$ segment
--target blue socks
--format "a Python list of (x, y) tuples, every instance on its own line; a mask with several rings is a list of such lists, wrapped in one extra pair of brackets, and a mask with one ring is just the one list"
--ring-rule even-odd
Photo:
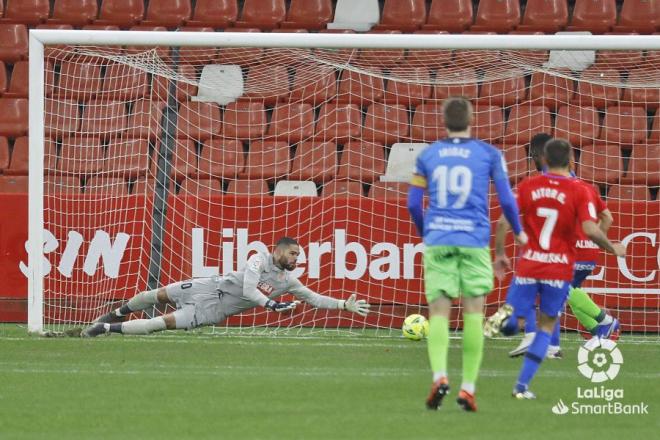
[(532, 333), (536, 332), (536, 307), (531, 307), (533, 308), (529, 311), (525, 317), (525, 333)]
[(560, 344), (560, 325), (559, 318), (558, 318), (552, 333), (550, 341), (550, 345), (555, 346), (559, 346)]
[(529, 383), (536, 373), (547, 352), (551, 337), (550, 334), (539, 329), (536, 333), (535, 337), (524, 358), (523, 364), (518, 379), (517, 389), (526, 389)]

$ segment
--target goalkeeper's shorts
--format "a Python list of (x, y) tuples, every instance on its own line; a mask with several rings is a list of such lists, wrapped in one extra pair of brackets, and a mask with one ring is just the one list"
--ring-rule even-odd
[(453, 299), (461, 295), (468, 297), (476, 297), (489, 294), (493, 288), (493, 272), (489, 248), (464, 247), (456, 246), (427, 246), (424, 253), (424, 266), (425, 290), (428, 303), (432, 303), (441, 296)]

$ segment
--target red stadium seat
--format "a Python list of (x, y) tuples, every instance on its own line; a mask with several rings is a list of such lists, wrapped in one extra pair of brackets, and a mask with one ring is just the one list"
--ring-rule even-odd
[(248, 97), (252, 100), (259, 100), (268, 106), (289, 96), (289, 77), (287, 67), (283, 65), (260, 64), (255, 66), (250, 67), (245, 84), (245, 93), (244, 97)]
[[(155, 179), (151, 177), (141, 177), (134, 181), (130, 184), (131, 190), (131, 195), (143, 195), (150, 196), (154, 195), (156, 183)], [(169, 184), (169, 191), (172, 191), (173, 182), (170, 179)]]
[(480, 0), (479, 3), (475, 20), (475, 24), (470, 29), (474, 31), (491, 31), (501, 33), (506, 33), (515, 28), (520, 22), (521, 15), (520, 10), (520, 4), (518, 0)]
[(273, 141), (257, 141), (251, 143), (247, 157), (246, 167), (241, 176), (245, 178), (254, 179), (262, 179), (271, 180), (283, 178), (289, 174), (290, 170), (290, 147), (287, 142)]
[(483, 79), (477, 103), (498, 106), (510, 106), (518, 103), (524, 100), (526, 95), (525, 77), (523, 73), (518, 71), (511, 71), (510, 78), (502, 79), (489, 80), (487, 76)]
[(2, 136), (0, 139), (0, 174), (9, 167), (10, 161), (9, 150), (9, 146), (8, 141), (6, 137)]
[[(9, 84), (9, 88), (4, 95), (5, 97), (20, 98), (27, 98), (29, 90), (29, 66), (27, 61), (19, 61), (14, 64), (11, 75), (11, 79)], [(54, 89), (54, 82), (55, 74), (51, 61), (46, 61), (45, 74), (45, 88), (46, 96), (50, 96)]]
[(580, 106), (593, 106), (599, 109), (602, 109), (609, 105), (617, 104), (621, 97), (621, 88), (614, 86), (603, 85), (603, 83), (621, 83), (621, 78), (618, 71), (610, 68), (605, 68), (596, 66), (592, 66), (583, 71), (573, 101)]
[(646, 186), (636, 185), (628, 185), (614, 184), (609, 187), (607, 195), (607, 200), (638, 201), (650, 201), (651, 197), (648, 189)]
[(504, 134), (505, 125), (504, 120), (504, 113), (502, 108), (498, 106), (482, 105), (478, 105), (474, 107), (473, 134), (474, 137), (490, 143), (496, 143), (500, 141)]
[[(371, 66), (375, 65), (381, 67), (391, 67), (403, 61), (405, 57), (405, 49), (366, 49), (364, 48), (359, 50), (358, 59), (358, 63), (362, 63)], [(370, 34), (401, 34), (401, 31), (397, 30), (373, 30), (366, 33)]]
[(292, 144), (304, 140), (312, 138), (314, 134), (314, 110), (311, 104), (297, 103), (279, 103), (273, 110), (271, 121), (266, 137), (270, 140), (286, 141)]
[[(62, 58), (62, 50), (67, 50), (67, 45), (49, 45), (44, 48), (44, 57), (46, 60), (56, 58)], [(35, 29), (67, 30), (74, 30), (73, 26), (69, 24), (55, 24), (49, 21), (48, 23), (36, 25)], [(78, 57), (79, 61), (83, 58), (82, 57)]]
[(54, 4), (52, 17), (47, 23), (60, 24), (69, 24), (73, 26), (83, 26), (91, 23), (97, 18), (98, 12), (98, 4), (97, 0), (55, 0)]
[[(176, 139), (173, 147), (172, 166), (170, 169), (170, 176), (176, 181), (180, 183), (185, 177), (196, 175), (198, 167), (198, 158), (196, 144), (192, 139)], [(161, 152), (157, 149), (152, 160), (150, 174), (154, 177), (158, 172), (163, 166), (162, 162), (163, 158)]]
[(28, 194), (28, 176), (4, 176), (0, 175), (0, 194)]
[(653, 187), (660, 186), (660, 145), (637, 145), (633, 148), (626, 174), (622, 179), (622, 183), (648, 186)]
[(560, 107), (556, 115), (554, 137), (566, 139), (573, 145), (577, 146), (591, 144), (600, 136), (600, 123), (597, 110), (593, 107), (582, 107), (571, 105)]
[(326, 27), (327, 23), (333, 20), (333, 4), (332, 0), (291, 0), (289, 10), (285, 21), (281, 23), (281, 28), (301, 28), (313, 30), (318, 30)]
[(503, 147), (503, 154), (507, 164), (507, 169), (510, 181), (513, 183), (517, 182), (528, 176), (533, 167), (527, 151), (525, 145), (510, 145)]
[[(626, 51), (614, 50), (598, 50), (596, 53), (596, 62), (594, 66), (616, 69), (623, 72), (634, 70), (641, 66), (645, 66), (643, 58), (644, 58), (644, 51), (640, 50), (630, 50)], [(617, 33), (607, 33), (604, 35), (622, 35)], [(628, 35), (637, 35), (635, 34), (625, 34)]]
[(209, 196), (219, 196), (223, 195), (223, 188), (220, 180), (214, 179), (202, 179), (186, 178), (181, 184), (179, 195), (202, 196), (206, 197)]
[(97, 176), (93, 176), (88, 178), (85, 185), (84, 193), (86, 194), (104, 196), (124, 196), (129, 194), (128, 186), (128, 182), (119, 177)]
[(56, 93), (60, 98), (76, 100), (86, 100), (96, 95), (100, 91), (102, 86), (101, 67), (99, 64), (83, 63), (72, 61), (62, 61), (60, 68), (59, 82)]
[(628, 87), (624, 88), (623, 101), (633, 103), (636, 105), (643, 106), (650, 110), (656, 110), (660, 105), (660, 89), (657, 87), (644, 87), (643, 84), (648, 84), (648, 78), (652, 78), (657, 74), (657, 70), (652, 68), (643, 68), (630, 71), (627, 82), (629, 86), (635, 85), (635, 87)]
[(53, 138), (60, 138), (78, 132), (80, 125), (80, 114), (78, 102), (73, 100), (56, 99), (45, 99), (45, 128), (46, 136)]
[(202, 147), (197, 174), (197, 178), (211, 178), (234, 179), (243, 171), (245, 164), (245, 155), (242, 142), (237, 140), (225, 139), (212, 139), (205, 142)]
[(182, 138), (192, 138), (197, 140), (204, 141), (213, 136), (220, 134), (222, 125), (221, 115), (219, 107), (215, 103), (201, 102), (185, 102), (180, 105), (177, 121), (177, 137)]
[(608, 143), (612, 143), (626, 145), (641, 143), (645, 142), (647, 137), (647, 118), (645, 109), (640, 107), (620, 106), (607, 107), (603, 124), (603, 129), (601, 133), (601, 139)]
[(382, 78), (377, 76), (360, 73), (347, 69), (342, 72), (339, 84), (337, 102), (355, 104), (362, 106), (368, 105), (374, 102), (382, 100), (384, 91), (384, 82)]
[(346, 104), (328, 103), (321, 108), (316, 127), (316, 140), (333, 141), (339, 143), (343, 143), (351, 139), (360, 137), (362, 124), (361, 123), (362, 118), (360, 110), (355, 104)]
[(597, 145), (583, 146), (580, 154), (578, 170), (578, 175), (581, 179), (598, 184), (605, 184), (618, 183), (622, 175), (623, 166), (620, 148), (616, 145), (606, 144), (608, 145)]
[(289, 180), (311, 180), (317, 183), (322, 183), (330, 180), (334, 178), (337, 170), (337, 145), (333, 142), (313, 142), (303, 142), (298, 145), (293, 161), (291, 172), (289, 176)]
[(384, 174), (386, 164), (383, 145), (379, 144), (361, 141), (350, 141), (344, 145), (337, 173), (337, 179), (341, 180), (345, 179), (368, 183), (375, 181), (378, 177)]
[(228, 138), (249, 139), (260, 138), (265, 134), (267, 125), (265, 108), (261, 102), (234, 102), (227, 105), (224, 112), (223, 129), (223, 136)]
[[(418, 105), (431, 96), (432, 88), (430, 84), (430, 75), (428, 70), (423, 67), (412, 67), (396, 67), (390, 70), (390, 78), (388, 81), (386, 90), (383, 99), (384, 102), (390, 104), (399, 104), (407, 107), (411, 105)], [(401, 78), (408, 81), (396, 81), (395, 78)], [(408, 82), (412, 79), (416, 80), (414, 83)]]
[(187, 24), (191, 26), (207, 26), (215, 28), (225, 28), (234, 24), (238, 15), (238, 9), (237, 0), (196, 0), (192, 19)]
[(48, 19), (50, 11), (50, 0), (9, 0), (6, 6), (3, 22), (21, 23), (27, 25), (34, 25), (45, 22)]
[[(7, 69), (4, 62), (0, 61), (0, 95), (4, 95), (7, 90), (8, 83), (7, 70)], [(20, 96), (23, 97), (28, 97), (26, 96)]]
[[(126, 53), (133, 54), (142, 53), (149, 50), (154, 49), (156, 50), (156, 54), (162, 59), (166, 61), (170, 61), (170, 48), (166, 46), (159, 46), (155, 47), (151, 46), (137, 46), (127, 45), (126, 48)], [(152, 32), (163, 31), (161, 32), (167, 31), (167, 28), (163, 26), (141, 25), (137, 25), (130, 27), (130, 31), (147, 31)], [(183, 46), (180, 50), (184, 50)]]
[[(12, 152), (10, 165), (8, 169), (5, 169), (4, 174), (11, 175), (27, 175), (29, 170), (29, 146), (28, 137), (20, 137), (15, 140)], [(44, 173), (49, 174), (55, 171), (57, 160), (57, 148), (55, 143), (51, 139), (46, 139), (44, 149)]]
[[(95, 49), (98, 51), (108, 55), (121, 55), (125, 52), (123, 46), (115, 45), (111, 46), (99, 46)], [(119, 26), (110, 24), (92, 24), (83, 26), (81, 30), (107, 30), (111, 31), (120, 30)], [(93, 61), (98, 62), (98, 57), (89, 56)], [(86, 58), (82, 56), (77, 57), (78, 62)]]
[[(454, 50), (454, 61), (452, 67), (457, 68), (466, 68), (488, 70), (492, 69), (492, 66), (501, 63), (501, 55), (500, 51), (492, 50)], [(463, 33), (467, 35), (496, 35), (496, 32), (488, 31), (475, 31), (471, 30)]]
[(97, 174), (103, 169), (104, 163), (104, 148), (99, 137), (81, 136), (75, 136), (70, 138), (66, 138), (62, 141), (61, 156), (57, 168), (59, 172), (70, 175), (90, 175)]
[(571, 22), (568, 31), (589, 31), (595, 34), (609, 31), (616, 22), (617, 13), (615, 0), (576, 0)]
[(554, 110), (561, 106), (569, 103), (573, 95), (575, 86), (573, 80), (562, 76), (548, 74), (541, 72), (532, 73), (531, 79), (529, 96), (529, 100), (533, 101), (534, 105), (544, 106)]
[(0, 115), (3, 115), (0, 119), (0, 136), (17, 137), (27, 135), (28, 125), (28, 103), (27, 99), (0, 98)]
[(250, 196), (264, 196), (269, 195), (269, 189), (266, 180), (260, 179), (253, 179), (251, 180), (234, 180), (230, 181), (227, 190), (227, 195)]
[(478, 95), (478, 89), (477, 76), (475, 70), (471, 68), (458, 68), (450, 67), (448, 68), (441, 68), (436, 71), (436, 78), (433, 97), (436, 99), (443, 99), (454, 96), (462, 96), (468, 99), (475, 99)]
[(277, 28), (280, 22), (284, 21), (286, 17), (286, 9), (285, 0), (245, 0), (244, 2), (240, 20), (235, 23), (236, 28), (249, 27), (254, 27), (266, 30)]
[(508, 119), (505, 131), (504, 142), (509, 145), (521, 145), (529, 143), (531, 137), (540, 132), (550, 132), (551, 128), (551, 117), (550, 113), (546, 107), (527, 103), (523, 103), (512, 107)]
[(114, 138), (122, 135), (127, 128), (127, 114), (126, 103), (122, 101), (115, 101), (95, 100), (87, 103), (83, 111), (80, 133), (90, 136), (98, 136), (104, 139)]
[(441, 103), (428, 103), (417, 106), (413, 117), (411, 131), (411, 139), (414, 141), (429, 142), (433, 142), (439, 139), (445, 138), (447, 134), (445, 126)]
[(517, 27), (519, 30), (534, 31), (553, 33), (564, 29), (568, 22), (568, 9), (566, 0), (527, 0), (523, 19), (521, 25)]
[(126, 27), (133, 26), (142, 20), (144, 15), (144, 0), (102, 0), (101, 7), (99, 13), (99, 17), (94, 24), (105, 25), (114, 25)]
[(348, 197), (363, 196), (364, 194), (361, 182), (341, 180), (332, 180), (324, 185), (321, 196), (326, 197)]
[(326, 101), (335, 96), (337, 92), (336, 78), (335, 69), (319, 65), (318, 67), (311, 69), (303, 68), (297, 69), (291, 94), (291, 102), (301, 102), (313, 104), (318, 104)]
[(439, 30), (454, 33), (459, 33), (464, 31), (472, 25), (473, 21), (473, 6), (471, 0), (433, 0), (429, 11), (427, 24), (422, 27), (426, 30)]
[[(191, 80), (191, 82), (183, 81), (177, 81), (176, 86), (176, 99), (179, 101), (184, 101), (188, 100), (190, 96), (195, 96), (197, 93), (197, 86), (195, 82), (198, 80), (197, 72), (194, 66), (187, 64), (183, 64), (178, 67), (178, 74)], [(164, 76), (157, 75), (153, 75), (152, 90), (152, 99), (167, 102), (169, 97), (169, 83), (170, 79)]]
[(177, 27), (181, 25), (191, 18), (192, 10), (190, 0), (149, 0), (146, 12), (146, 18), (142, 24), (170, 27)]
[(11, 63), (20, 60), (27, 59), (28, 51), (28, 34), (26, 24), (8, 24), (2, 23), (0, 26), (0, 60)]
[[(198, 47), (181, 47), (179, 50), (179, 57), (180, 63), (186, 63), (194, 65), (201, 65), (212, 64), (212, 60), (216, 59), (218, 51), (216, 47), (208, 47), (204, 48)], [(214, 28), (210, 27), (198, 27), (180, 26), (177, 31), (186, 32), (215, 32)]]
[(620, 12), (618, 23), (614, 28), (614, 31), (621, 32), (636, 32), (646, 34), (650, 34), (656, 31), (660, 23), (660, 7), (656, 1), (648, 0), (624, 0)]
[(118, 177), (134, 179), (138, 177), (146, 174), (149, 168), (151, 159), (148, 139), (121, 139), (115, 138), (108, 143), (107, 148), (107, 157), (103, 167), (103, 173), (109, 175)]
[(61, 176), (47, 176), (44, 183), (44, 193), (50, 195), (69, 194), (78, 194), (82, 193), (81, 180), (79, 176)]
[(128, 118), (127, 127), (128, 127), (127, 136), (138, 138), (146, 138), (154, 140), (161, 134), (162, 126), (162, 121), (163, 111), (165, 107), (165, 102), (141, 99), (137, 101), (132, 105), (132, 109)]
[[(252, 48), (240, 48), (220, 48), (218, 51), (218, 60), (220, 64), (235, 64), (248, 66), (258, 62), (262, 56), (264, 50), (258, 47)], [(225, 32), (261, 32), (261, 30), (257, 28), (230, 28), (225, 30)]]
[[(408, 49), (405, 62), (405, 65), (412, 66), (417, 66), (428, 69), (429, 63), (431, 63), (435, 66), (445, 66), (452, 61), (453, 54), (452, 50), (444, 49)], [(449, 34), (445, 31), (431, 30), (423, 30), (419, 31), (415, 31), (414, 34), (423, 35), (434, 35)]]
[(385, 182), (375, 181), (369, 189), (368, 197), (374, 198), (397, 199), (407, 198), (409, 184), (400, 182)]
[(652, 122), (651, 131), (649, 137), (649, 143), (656, 144), (660, 144), (660, 111), (657, 110)]
[(362, 133), (362, 137), (365, 141), (370, 142), (389, 144), (395, 143), (408, 137), (410, 128), (408, 122), (408, 113), (406, 109), (403, 105), (393, 105), (378, 103), (369, 106), (366, 116), (364, 129)]
[(115, 63), (107, 66), (101, 92), (96, 98), (116, 100), (135, 100), (143, 97), (147, 95), (149, 83), (146, 71), (123, 64)]
[(425, 24), (427, 16), (426, 11), (426, 4), (425, 0), (385, 0), (380, 23), (376, 27), (376, 29), (391, 30), (399, 30), (405, 32), (411, 32), (419, 29), (421, 25)]

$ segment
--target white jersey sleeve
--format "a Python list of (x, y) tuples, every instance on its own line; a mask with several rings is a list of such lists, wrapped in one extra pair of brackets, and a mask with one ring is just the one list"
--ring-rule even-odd
[(248, 259), (245, 269), (243, 280), (243, 291), (242, 298), (258, 304), (263, 307), (268, 302), (269, 298), (262, 293), (257, 287), (266, 262), (264, 260), (264, 255), (260, 253), (256, 253)]
[(287, 291), (292, 294), (297, 298), (317, 308), (324, 309), (335, 309), (339, 308), (340, 304), (339, 300), (326, 296), (318, 294), (305, 286), (296, 278), (292, 278)]

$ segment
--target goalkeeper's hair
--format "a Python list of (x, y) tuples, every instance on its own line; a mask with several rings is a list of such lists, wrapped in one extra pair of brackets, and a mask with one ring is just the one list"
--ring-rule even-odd
[(299, 246), (299, 244), (295, 239), (288, 237), (281, 237), (276, 243), (276, 248), (285, 247), (293, 245)]
[(553, 138), (548, 133), (538, 133), (531, 138), (529, 146), (529, 155), (534, 162), (537, 171), (541, 171), (543, 166), (543, 162), (544, 148), (545, 144)]
[(472, 117), (472, 105), (469, 100), (461, 97), (452, 97), (446, 99), (443, 103), (443, 113), (445, 125), (448, 131), (456, 132), (465, 131), (471, 125)]
[(552, 139), (545, 144), (544, 149), (544, 157), (549, 168), (566, 168), (569, 166), (572, 150), (571, 144), (566, 139)]

